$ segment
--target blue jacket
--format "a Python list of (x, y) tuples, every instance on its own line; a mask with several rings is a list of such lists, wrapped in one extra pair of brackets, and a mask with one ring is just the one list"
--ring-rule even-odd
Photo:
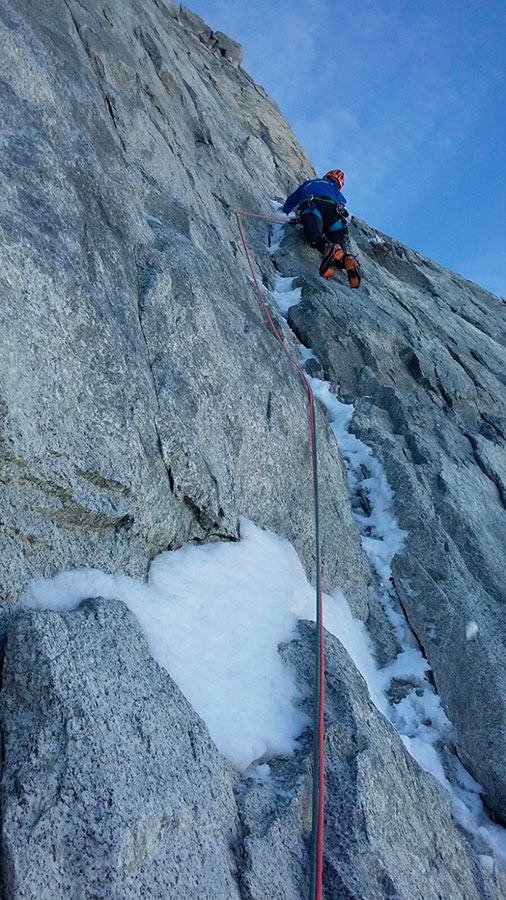
[(307, 181), (300, 185), (293, 193), (289, 195), (282, 208), (284, 213), (288, 214), (300, 204), (302, 200), (310, 196), (327, 198), (332, 200), (337, 203), (345, 205), (347, 201), (334, 182), (330, 179), (321, 178)]

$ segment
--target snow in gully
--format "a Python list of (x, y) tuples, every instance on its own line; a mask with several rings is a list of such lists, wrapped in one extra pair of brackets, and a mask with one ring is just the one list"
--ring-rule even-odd
[[(424, 770), (432, 774), (452, 796), (454, 818), (464, 828), (483, 839), (497, 854), (506, 868), (506, 830), (491, 821), (480, 799), (481, 787), (454, 755), (452, 781), (442, 765), (440, 750), (453, 748), (452, 727), (428, 674), (431, 670), (408, 623), (394, 592), (391, 568), (393, 557), (402, 552), (406, 533), (400, 529), (393, 511), (393, 493), (380, 462), (374, 456), (371, 449), (348, 430), (354, 414), (354, 405), (340, 402), (329, 383), (305, 373), (313, 394), (326, 409), (330, 426), (345, 462), (354, 515), (361, 537), (363, 547), (376, 574), (378, 599), (392, 625), (401, 650), (392, 662), (380, 669), (376, 664), (373, 641), (365, 628), (362, 640), (346, 642), (349, 618), (353, 621), (352, 634), (357, 639), (357, 624), (344, 597), (336, 619), (336, 607), (325, 603), (324, 626), (341, 640), (367, 683), (371, 699), (397, 730), (407, 749)], [(271, 297), (286, 320), (289, 308), (301, 301), (301, 288), (292, 288), (295, 277), (286, 277), (276, 274)], [(271, 231), (269, 252), (274, 255), (282, 243), (284, 226), (276, 223)], [(391, 700), (389, 692), (394, 678), (412, 686), (401, 700)], [(299, 343), (301, 367), (310, 359), (317, 359), (313, 351)], [(477, 632), (476, 622), (463, 623), (468, 641), (474, 639)], [(485, 857), (483, 863), (493, 865), (493, 857)]]

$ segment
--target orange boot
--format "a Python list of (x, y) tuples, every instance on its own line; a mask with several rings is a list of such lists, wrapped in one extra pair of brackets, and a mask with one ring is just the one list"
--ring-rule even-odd
[(344, 252), (339, 244), (327, 243), (322, 255), (322, 259), (319, 270), (320, 276), (326, 279), (330, 279), (334, 273), (336, 266), (341, 263), (344, 257)]
[(344, 261), (344, 267), (346, 271), (349, 283), (351, 288), (359, 288), (361, 281), (358, 265), (355, 259), (351, 254), (346, 254)]

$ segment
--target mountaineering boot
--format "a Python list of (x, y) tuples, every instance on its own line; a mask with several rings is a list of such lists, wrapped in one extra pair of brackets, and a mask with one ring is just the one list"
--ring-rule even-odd
[(322, 259), (319, 270), (320, 276), (326, 279), (330, 279), (334, 273), (336, 265), (337, 265), (343, 260), (344, 252), (339, 244), (327, 243), (322, 255)]
[(357, 261), (355, 259), (351, 254), (346, 254), (344, 261), (344, 265), (348, 278), (349, 283), (351, 288), (359, 288), (361, 281), (360, 274)]

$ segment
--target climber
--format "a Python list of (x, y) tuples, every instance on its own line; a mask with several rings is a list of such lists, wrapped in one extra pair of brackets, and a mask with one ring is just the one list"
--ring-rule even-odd
[(297, 208), (297, 219), (303, 227), (305, 238), (309, 244), (320, 252), (322, 257), (319, 273), (323, 278), (330, 279), (336, 268), (345, 268), (351, 288), (358, 288), (360, 284), (360, 275), (357, 262), (353, 256), (347, 252), (347, 240), (348, 236), (346, 220), (349, 216), (345, 206), (346, 200), (340, 189), (344, 186), (345, 176), (340, 169), (328, 171), (323, 178), (305, 181), (287, 198), (282, 208), (285, 215)]

